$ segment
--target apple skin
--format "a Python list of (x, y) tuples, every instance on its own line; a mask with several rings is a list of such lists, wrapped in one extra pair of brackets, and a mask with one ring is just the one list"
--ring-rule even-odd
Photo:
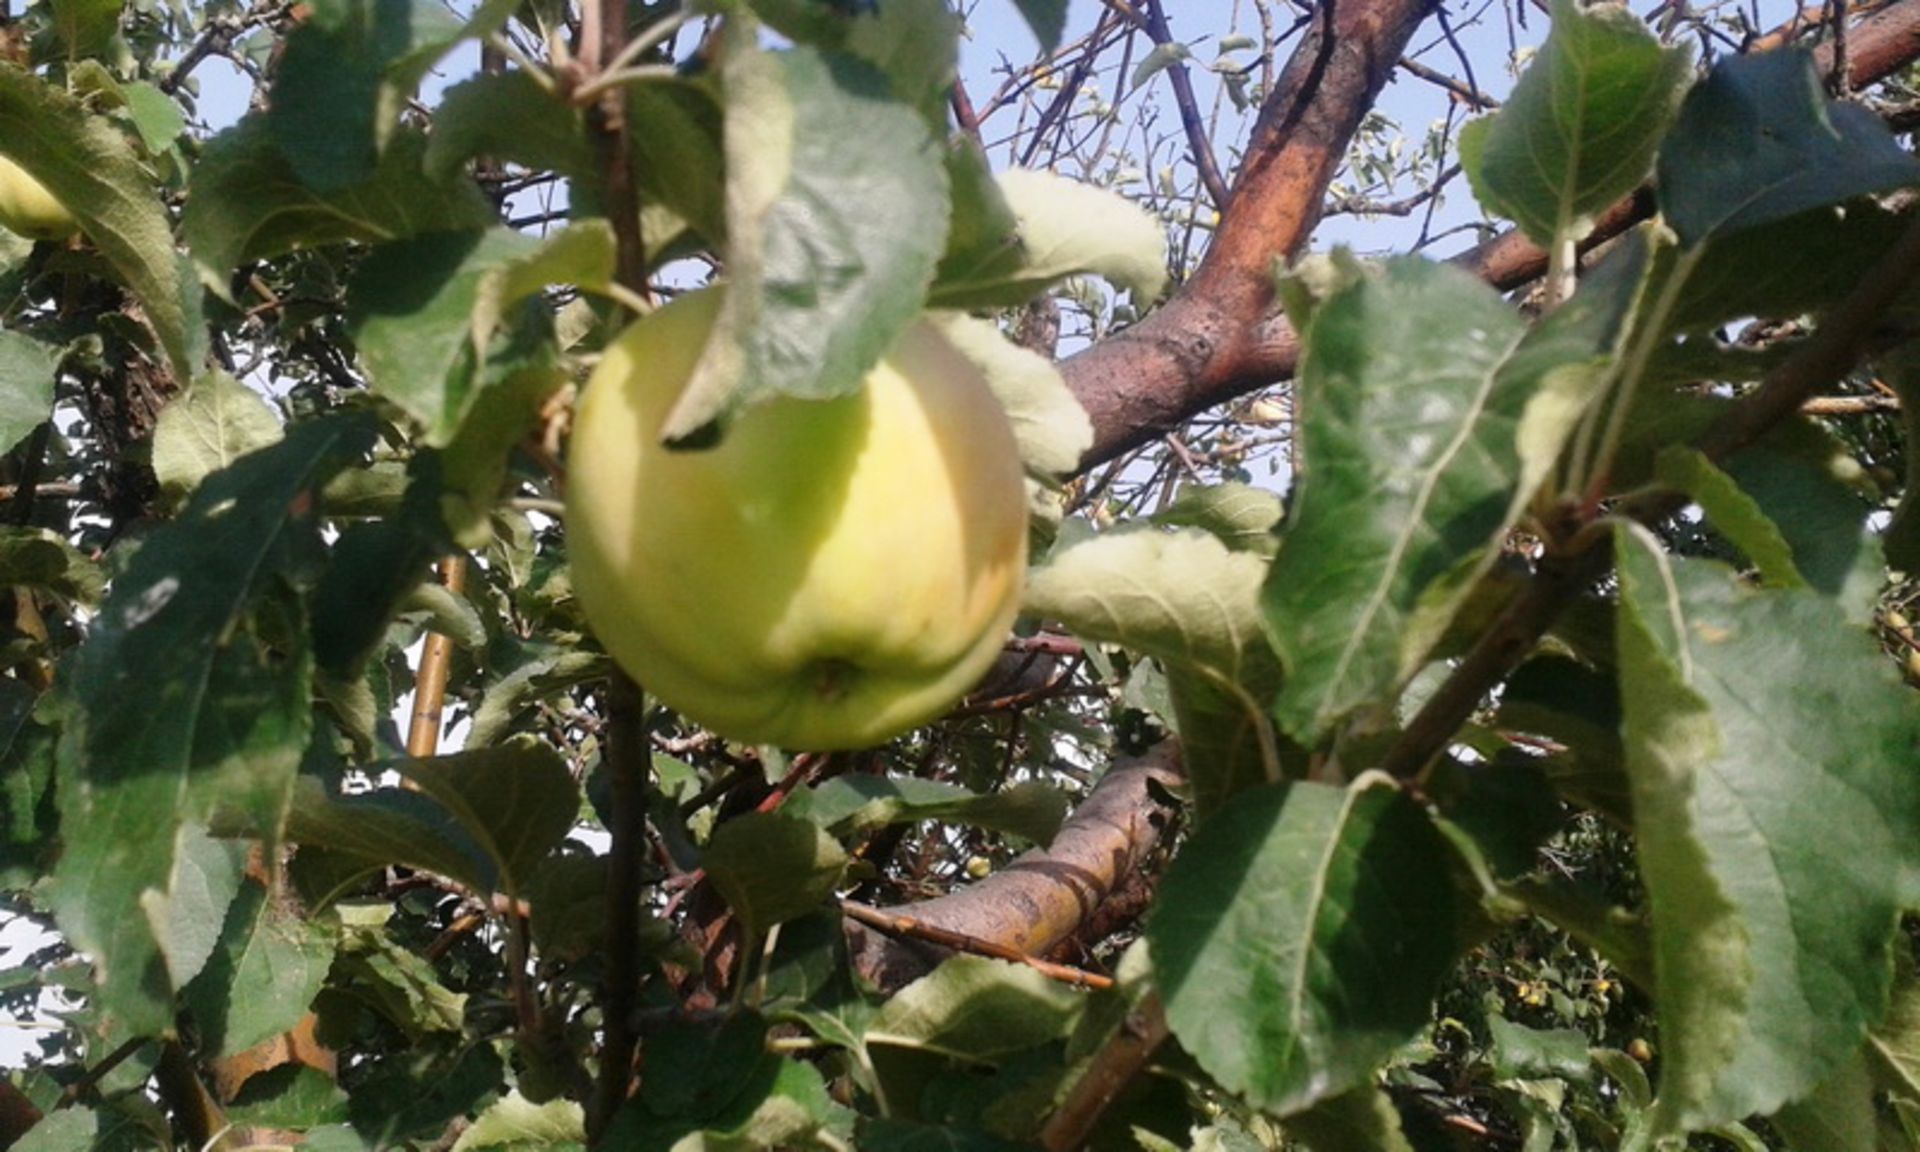
[(690, 293), (632, 324), (609, 349), (584, 390), (569, 450), (566, 525), (574, 588), (594, 632), (621, 665), (660, 700), (728, 739), (815, 751), (870, 747), (942, 715), (991, 668), (1017, 611), (1027, 559), (1027, 506), (1022, 469), (1010, 422), (978, 368), (931, 325), (920, 321), (907, 331), (854, 395), (819, 402), (781, 396), (747, 407), (709, 451), (674, 451), (661, 446), (658, 430), (690, 377), (718, 312), (723, 288)]
[(75, 235), (79, 230), (78, 221), (41, 183), (10, 159), (0, 155), (0, 225), (24, 237), (41, 240), (59, 240)]

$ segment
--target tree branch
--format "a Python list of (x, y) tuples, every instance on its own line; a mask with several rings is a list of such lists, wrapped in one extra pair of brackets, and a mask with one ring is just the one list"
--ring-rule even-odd
[[(1094, 441), (1079, 463), (1083, 473), (1164, 434), (1208, 407), (1290, 378), (1298, 365), (1299, 341), (1284, 318), (1273, 311), (1271, 267), (1303, 246), (1317, 221), (1326, 187), (1358, 123), (1427, 8), (1416, 0), (1338, 0), (1332, 18), (1334, 45), (1328, 45), (1327, 19), (1317, 18), (1264, 105), (1233, 193), (1236, 199), (1195, 277), (1145, 320), (1061, 362), (1060, 368), (1094, 423)], [(1920, 0), (1895, 0), (1853, 26), (1848, 37), (1848, 77), (1855, 91), (1884, 78), (1920, 57)], [(1503, 292), (1543, 275), (1548, 255), (1516, 231), (1507, 232), (1453, 259)], [(1652, 195), (1644, 189), (1602, 213), (1584, 246), (1598, 245), (1653, 215)], [(1830, 44), (1814, 48), (1815, 66), (1825, 73), (1833, 65)]]
[[(1048, 848), (1029, 851), (996, 874), (950, 895), (898, 909), (922, 927), (995, 944), (1025, 956), (1043, 956), (1072, 936), (1124, 877), (1140, 866), (1168, 824), (1171, 812), (1155, 791), (1177, 786), (1181, 774), (1175, 742), (1169, 740), (1110, 769), (1067, 821)], [(855, 969), (881, 987), (896, 988), (926, 973), (949, 954), (949, 949), (921, 941), (881, 936), (856, 922), (847, 925)]]

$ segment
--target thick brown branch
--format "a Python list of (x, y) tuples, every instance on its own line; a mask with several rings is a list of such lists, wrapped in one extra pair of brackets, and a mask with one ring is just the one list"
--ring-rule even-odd
[(1290, 371), (1299, 351), (1290, 330), (1263, 330), (1258, 323), (1273, 307), (1273, 263), (1299, 252), (1319, 220), (1323, 197), (1364, 114), (1392, 73), (1411, 35), (1431, 8), (1431, 0), (1341, 0), (1322, 8), (1262, 107), (1218, 234), (1191, 281), (1144, 322), (1090, 347), (1062, 364), (1068, 382), (1091, 416), (1096, 440), (1081, 467), (1092, 466), (1171, 429), (1196, 411)]
[[(1236, 199), (1198, 273), (1173, 298), (1143, 321), (1065, 360), (1060, 367), (1095, 425), (1094, 443), (1080, 461), (1083, 472), (1166, 433), (1207, 407), (1291, 377), (1298, 363), (1299, 342), (1284, 318), (1272, 312), (1271, 266), (1299, 249), (1317, 221), (1326, 188), (1356, 125), (1426, 8), (1410, 0), (1347, 0), (1334, 6), (1335, 47), (1328, 50), (1326, 21), (1319, 18), (1276, 85), (1256, 128), (1234, 191)], [(1920, 0), (1896, 0), (1853, 25), (1848, 36), (1848, 75), (1855, 91), (1882, 79), (1920, 57)], [(1546, 253), (1516, 232), (1509, 231), (1454, 259), (1502, 291), (1526, 284), (1545, 272)], [(1608, 240), (1652, 215), (1653, 198), (1643, 190), (1602, 213), (1587, 246)], [(1817, 68), (1831, 68), (1831, 48), (1823, 44), (1814, 51)]]
[[(1046, 849), (1031, 850), (994, 875), (953, 894), (900, 909), (919, 925), (994, 944), (1026, 956), (1043, 956), (1071, 936), (1127, 874), (1139, 867), (1156, 842), (1170, 815), (1159, 792), (1178, 783), (1180, 772), (1175, 744), (1167, 740), (1141, 757), (1117, 765), (1106, 774)], [(847, 928), (857, 971), (883, 987), (898, 987), (925, 973), (948, 954), (946, 949), (920, 941), (888, 938), (852, 922)]]

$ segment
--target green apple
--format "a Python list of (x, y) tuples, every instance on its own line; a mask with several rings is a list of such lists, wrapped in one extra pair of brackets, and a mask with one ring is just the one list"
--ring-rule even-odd
[(0, 155), (0, 226), (28, 238), (44, 240), (66, 239), (79, 231), (78, 221), (40, 182), (8, 158)]
[(869, 747), (942, 715), (993, 665), (1017, 609), (1026, 562), (1026, 497), (1012, 426), (980, 371), (930, 323), (911, 326), (854, 395), (819, 402), (781, 396), (750, 406), (728, 426), (719, 446), (703, 451), (668, 450), (658, 432), (692, 374), (719, 310), (722, 288), (688, 294), (632, 324), (608, 350), (585, 389), (570, 444), (566, 522), (574, 588), (595, 633), (621, 665), (663, 702), (731, 740), (816, 750)]

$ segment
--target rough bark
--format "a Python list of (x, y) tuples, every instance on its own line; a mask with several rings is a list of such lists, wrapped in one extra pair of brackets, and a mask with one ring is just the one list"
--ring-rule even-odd
[[(899, 909), (921, 923), (1014, 947), (1029, 955), (1041, 956), (1072, 936), (1121, 882), (1139, 868), (1171, 821), (1166, 789), (1178, 785), (1180, 774), (1177, 744), (1169, 739), (1139, 757), (1120, 762), (1103, 777), (1048, 848), (1031, 850), (988, 879), (952, 894)], [(856, 970), (882, 987), (895, 988), (925, 973), (946, 956), (947, 950), (925, 942), (893, 939), (849, 920), (848, 934)]]

